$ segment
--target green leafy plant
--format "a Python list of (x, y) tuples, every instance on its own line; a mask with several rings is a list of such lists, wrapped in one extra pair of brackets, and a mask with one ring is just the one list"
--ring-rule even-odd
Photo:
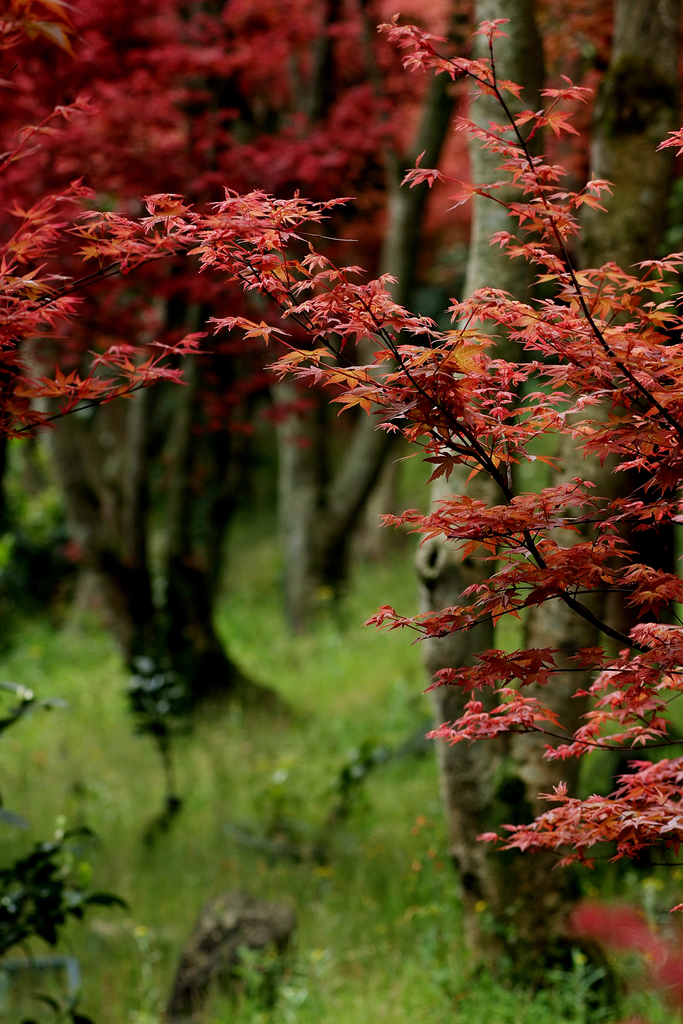
[[(52, 840), (35, 843), (31, 851), (0, 870), (0, 970), (7, 953), (37, 937), (53, 947), (57, 944), (61, 930), (69, 918), (82, 919), (86, 908), (93, 905), (126, 907), (124, 901), (110, 893), (89, 891), (89, 867), (74, 839), (92, 837), (93, 833), (87, 828), (65, 830), (60, 827)], [(66, 706), (64, 702), (55, 698), (39, 700), (31, 689), (11, 682), (0, 682), (0, 689), (16, 698), (5, 710), (0, 722), (0, 735), (35, 710)], [(40, 992), (34, 997), (50, 1007), (57, 1021), (70, 1021), (74, 1024), (92, 1024), (88, 1018), (77, 1012), (77, 994), (65, 1000), (57, 1000), (49, 995)], [(28, 828), (28, 822), (20, 815), (0, 805), (0, 822), (19, 828)], [(26, 1020), (22, 1024), (36, 1024), (35, 1020)]]
[(82, 918), (86, 907), (92, 905), (125, 907), (124, 901), (112, 894), (101, 892), (90, 893), (84, 885), (81, 865), (69, 840), (93, 835), (86, 827), (63, 832), (59, 830), (53, 840), (37, 843), (29, 854), (0, 871), (0, 958), (13, 948), (36, 936), (53, 946), (57, 943), (59, 931), (69, 917)]

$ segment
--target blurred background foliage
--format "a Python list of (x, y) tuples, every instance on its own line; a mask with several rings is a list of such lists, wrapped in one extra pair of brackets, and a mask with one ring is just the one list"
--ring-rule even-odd
[[(381, 634), (360, 626), (384, 602), (408, 614), (417, 611), (413, 537), (377, 529), (378, 513), (426, 506), (429, 469), (399, 448), (379, 456), (328, 564), (311, 572), (302, 622), (287, 609), (287, 527), (325, 522), (330, 490), (362, 421), (337, 417), (319, 393), (279, 392), (262, 369), (267, 353), (246, 356), (231, 338), (188, 371), (185, 390), (160, 389), (141, 401), (77, 414), (59, 435), (10, 442), (4, 449), (0, 522), (0, 677), (36, 702), (59, 698), (48, 714), (26, 715), (0, 738), (1, 805), (20, 819), (0, 818), (0, 862), (17, 866), (46, 842), (56, 914), (71, 918), (92, 887), (121, 896), (127, 907), (99, 909), (63, 925), (59, 949), (79, 964), (82, 989), (77, 1003), (62, 972), (13, 974), (0, 990), (0, 1017), (11, 1022), (86, 1014), (99, 1024), (158, 1024), (177, 959), (201, 906), (212, 896), (236, 888), (291, 904), (300, 927), (279, 979), (274, 1006), (263, 997), (270, 964), (256, 953), (243, 958), (235, 998), (214, 992), (205, 1018), (213, 1024), (423, 1024), (548, 1024), (614, 1020), (617, 1009), (600, 970), (579, 950), (538, 989), (475, 970), (465, 951), (463, 911), (449, 858), (433, 749), (423, 741), (430, 719), (421, 649), (397, 633)], [(468, 174), (463, 136), (441, 143), (457, 97), (401, 75), (397, 56), (374, 37), (375, 23), (395, 13), (393, 4), (125, 2), (118, 5), (85, 4), (82, 56), (55, 55), (44, 39), (20, 58), (15, 105), (3, 111), (5, 135), (54, 101), (54, 90), (96, 89), (101, 115), (37, 155), (37, 171), (9, 183), (21, 197), (85, 170), (103, 208), (139, 213), (138, 195), (171, 186), (205, 202), (226, 182), (288, 195), (299, 184), (312, 199), (342, 193), (359, 197), (331, 226), (330, 255), (384, 272), (409, 264), (397, 297), (448, 327), (448, 300), (463, 293), (469, 252), (467, 214), (448, 215), (444, 190), (410, 209), (415, 234), (389, 236), (401, 217), (398, 184), (432, 115), (444, 131), (430, 149), (455, 176)], [(69, 359), (113, 340), (164, 338), (198, 326), (222, 305), (241, 302), (235, 291), (171, 267), (87, 296), (82, 321), (69, 336)], [(612, 3), (542, 2), (537, 7), (549, 75), (563, 71), (596, 86), (608, 65)], [(628, 899), (661, 924), (682, 876), (645, 865), (625, 869), (603, 865), (581, 882), (588, 895)], [(185, 684), (194, 670), (163, 646), (195, 635), (201, 625), (224, 671), (225, 694), (211, 693), (190, 718)], [(641, 1014), (656, 1024), (674, 1019), (641, 987), (636, 960), (613, 963), (621, 1016)], [(473, 16), (469, 3), (402, 3), (403, 12), (448, 31), (453, 48), (462, 46)], [(144, 636), (115, 644), (131, 622), (101, 584), (106, 575), (129, 598), (148, 590)], [(619, 766), (608, 754), (586, 759), (579, 787), (608, 792)], [(558, 153), (578, 181), (588, 173), (590, 110), (578, 114), (581, 132), (572, 151)], [(683, 190), (680, 177), (671, 189), (667, 245), (682, 248)], [(495, 643), (510, 650), (521, 642), (520, 623), (502, 620)], [(305, 492), (307, 503), (287, 521), (287, 495)], [(41, 957), (45, 945), (35, 938), (11, 954)], [(97, 528), (72, 501), (86, 495)], [(475, 909), (486, 926), (497, 928), (484, 903)], [(261, 684), (275, 699), (249, 699)], [(546, 481), (525, 468), (531, 490)]]

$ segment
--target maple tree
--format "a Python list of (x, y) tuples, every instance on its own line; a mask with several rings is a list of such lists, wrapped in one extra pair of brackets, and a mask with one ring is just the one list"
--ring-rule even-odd
[[(487, 744), (436, 744), (436, 759), (450, 855), (458, 876), (468, 948), (493, 963), (506, 958), (518, 975), (542, 972), (544, 962), (564, 963), (568, 952), (561, 923), (573, 884), (565, 872), (553, 872), (547, 857), (498, 856), (475, 839), (481, 832), (491, 830), (503, 822), (529, 820), (536, 807), (536, 794), (556, 783), (555, 766), (543, 761), (538, 736), (504, 736)], [(471, 209), (472, 221), (462, 299), (484, 286), (494, 286), (524, 300), (533, 286), (533, 268), (521, 260), (510, 260), (502, 249), (489, 245), (490, 235), (510, 227), (506, 207), (479, 196), (457, 209)], [(524, 103), (511, 99), (516, 109), (542, 107), (540, 91), (545, 82), (544, 51), (533, 2), (522, 0), (509, 8), (501, 2), (476, 4), (475, 19), (512, 16), (507, 38), (498, 41), (496, 58), (499, 75), (523, 85)], [(457, 543), (437, 536), (420, 544), (415, 558), (420, 611), (443, 609), (462, 602), (466, 588), (485, 579), (495, 567), (463, 556)], [(485, 620), (471, 630), (428, 640), (421, 646), (428, 685), (437, 669), (472, 663), (478, 652), (501, 645), (492, 621)], [(449, 493), (464, 493), (493, 505), (497, 501), (495, 485), (481, 474), (469, 480), (466, 468), (457, 466), (448, 480), (442, 476), (430, 484), (430, 500), (435, 501)], [(466, 696), (456, 687), (440, 687), (429, 694), (435, 725), (459, 718)], [(471, 139), (468, 145), (471, 180), (481, 184), (499, 180), (498, 157)], [(475, 97), (467, 110), (467, 117), (483, 126), (501, 119), (494, 96)], [(524, 625), (520, 645), (563, 647), (562, 639), (540, 638), (529, 615)], [(468, 56), (488, 56), (484, 38), (475, 36)], [(510, 356), (505, 339), (498, 337), (492, 353)], [(554, 704), (564, 689), (562, 677), (557, 677), (552, 694)], [(568, 677), (568, 687), (573, 690), (576, 676)], [(495, 325), (488, 325), (495, 337)]]
[[(518, 973), (539, 972), (539, 963), (567, 964), (573, 939), (567, 928), (568, 912), (579, 891), (579, 876), (575, 870), (553, 870), (558, 856), (550, 849), (530, 857), (494, 851), (475, 840), (482, 832), (498, 830), (502, 823), (526, 823), (548, 806), (539, 796), (563, 781), (570, 796), (592, 790), (607, 794), (628, 764), (629, 753), (610, 752), (581, 765), (578, 758), (561, 761), (543, 758), (545, 736), (533, 733), (506, 733), (485, 744), (437, 744), (437, 761), (449, 835), (449, 848), (460, 877), (469, 946), (488, 959), (508, 956)], [(624, 269), (664, 249), (661, 212), (668, 209), (674, 166), (672, 149), (654, 152), (669, 130), (677, 128), (678, 36), (679, 4), (674, 0), (660, 4), (655, 15), (647, 2), (615, 0), (608, 13), (612, 37), (596, 93), (576, 109), (573, 121), (580, 135), (546, 133), (543, 143), (552, 163), (563, 163), (574, 189), (592, 176), (613, 181), (613, 195), (602, 198), (609, 214), (583, 206), (580, 211), (581, 235), (570, 243), (569, 253), (578, 269), (613, 261)], [(563, 671), (553, 674), (553, 686), (541, 694), (570, 733), (580, 726), (591, 699), (575, 696), (577, 690), (587, 691), (593, 677), (563, 657), (600, 642), (597, 628), (558, 602), (529, 608), (511, 640), (508, 626), (484, 621), (471, 630), (425, 641), (426, 672), (474, 663), (481, 650), (509, 645), (556, 649)], [(544, 288), (533, 284), (533, 266), (489, 245), (487, 236), (510, 227), (507, 208), (477, 195), (473, 201), (473, 231), (468, 268), (468, 294), (485, 285), (501, 288), (522, 300)], [(564, 67), (537, 81), (532, 74), (533, 5), (523, 3), (507, 8), (505, 1), (478, 5), (480, 18), (513, 17), (495, 48), (498, 75), (524, 85), (523, 102), (510, 98), (511, 111), (542, 106), (538, 90), (545, 84), (556, 84), (559, 71), (579, 75), (581, 85), (596, 84), (596, 71)], [(435, 537), (422, 544), (417, 561), (423, 611), (459, 604), (461, 593), (490, 574), (496, 566), (462, 556), (456, 543)], [(587, 475), (603, 495), (629, 494), (641, 484), (637, 470), (614, 475), (611, 464), (588, 461), (568, 436), (557, 439), (558, 474), (537, 461), (519, 469), (518, 487), (537, 488)], [(621, 529), (641, 563), (673, 572), (672, 528), (659, 527), (634, 533), (626, 526)], [(467, 471), (459, 467), (446, 485), (441, 478), (432, 485), (435, 497), (459, 491), (496, 504), (496, 486), (478, 477), (465, 484)], [(627, 633), (636, 617), (616, 593), (590, 596), (596, 614)], [(461, 716), (469, 695), (457, 687), (441, 687), (431, 692), (436, 725)], [(485, 152), (475, 138), (470, 143), (475, 180), (482, 185), (500, 179), (498, 154)], [(505, 119), (493, 97), (480, 97), (472, 105), (470, 117), (482, 126)], [(539, 10), (546, 64), (553, 62), (552, 38)], [(492, 353), (515, 358), (494, 324), (498, 339)], [(650, 212), (647, 216), (638, 197), (647, 194)], [(574, 540), (588, 539), (591, 528), (586, 525)], [(592, 42), (601, 35), (594, 22), (589, 37)], [(474, 51), (488, 56), (484, 38)], [(491, 953), (492, 933), (498, 950)], [(527, 692), (541, 697), (533, 685)]]
[[(212, 598), (220, 572), (223, 534), (239, 489), (248, 442), (249, 404), (265, 384), (258, 365), (229, 341), (189, 358), (178, 350), (174, 365), (186, 384), (179, 395), (140, 393), (124, 407), (110, 406), (60, 424), (50, 437), (53, 461), (64, 492), (73, 550), (95, 590), (130, 671), (140, 674), (137, 658), (152, 659), (160, 672), (183, 670), (186, 705), (208, 691), (224, 691), (245, 682), (213, 629)], [(39, 47), (24, 48), (14, 77), (18, 104), (3, 117), (10, 128), (19, 110), (41, 111), (54, 97), (69, 98), (88, 90), (88, 114), (71, 120), (67, 131), (33, 158), (28, 172), (13, 182), (13, 193), (32, 195), (37, 182), (50, 184), (78, 173), (94, 188), (94, 204), (112, 212), (105, 231), (113, 253), (118, 247), (117, 231), (136, 220), (143, 191), (181, 191), (202, 202), (214, 174), (229, 173), (230, 138), (223, 121), (235, 114), (234, 96), (221, 96), (217, 113), (211, 108), (225, 87), (226, 47), (210, 43), (211, 32), (221, 31), (220, 12), (197, 9), (189, 23), (182, 3), (102, 5), (88, 2), (72, 13), (78, 33), (74, 59), (66, 53), (61, 61)], [(89, 288), (59, 356), (66, 366), (78, 366), (88, 350), (140, 339), (173, 346), (187, 333), (195, 334), (216, 294), (208, 279), (199, 281), (187, 261), (174, 260), (169, 247), (166, 260), (146, 263), (136, 276), (109, 280), (105, 288)], [(149, 534), (155, 527), (152, 508), (164, 507), (167, 542), (158, 567), (149, 567)], [(154, 574), (164, 574), (164, 601), (154, 601)], [(60, 270), (69, 273), (75, 255), (65, 252)], [(110, 458), (113, 436), (122, 458)]]
[[(330, 386), (342, 407), (379, 408), (382, 429), (420, 445), (440, 478), (457, 468), (492, 481), (500, 496), (495, 504), (464, 495), (447, 497), (428, 516), (412, 511), (394, 520), (429, 536), (445, 536), (495, 573), (468, 590), (465, 604), (407, 619), (386, 607), (374, 620), (382, 626), (413, 628), (421, 638), (438, 638), (556, 602), (617, 644), (617, 655), (592, 645), (563, 658), (554, 648), (481, 652), (473, 666), (441, 670), (434, 683), (473, 694), (460, 720), (445, 724), (433, 734), (449, 744), (521, 733), (548, 737), (547, 757), (560, 760), (600, 749), (647, 749), (670, 743), (667, 704), (680, 688), (681, 632), (673, 617), (682, 592), (677, 576), (639, 562), (622, 537), (625, 525), (633, 535), (677, 521), (680, 471), (680, 322), (669, 294), (682, 255), (642, 264), (642, 279), (613, 265), (576, 271), (568, 256), (581, 207), (599, 207), (609, 186), (599, 179), (578, 192), (562, 188), (562, 169), (532, 152), (529, 144), (546, 128), (559, 137), (572, 130), (564, 104), (580, 102), (585, 92), (569, 85), (545, 92), (546, 110), (515, 110), (503, 126), (460, 123), (499, 158), (506, 179), (492, 186), (467, 185), (457, 201), (478, 195), (500, 203), (520, 222), (520, 235), (502, 231), (494, 241), (512, 258), (528, 259), (552, 298), (526, 303), (494, 289), (479, 290), (452, 308), (456, 329), (438, 332), (430, 320), (409, 313), (392, 297), (388, 276), (363, 285), (357, 267), (339, 267), (313, 247), (306, 231), (339, 209), (341, 200), (275, 199), (264, 192), (229, 193), (208, 217), (196, 213), (176, 195), (154, 196), (149, 220), (93, 212), (84, 229), (87, 256), (101, 260), (103, 271), (117, 258), (142, 262), (153, 230), (156, 245), (186, 245), (205, 267), (274, 300), (284, 315), (284, 326), (239, 315), (215, 318), (215, 327), (261, 339), (276, 337), (290, 349), (277, 367), (303, 381)], [(634, 764), (612, 795), (580, 800), (557, 787), (554, 807), (530, 824), (509, 826), (506, 848), (560, 851), (563, 862), (589, 863), (596, 843), (614, 843), (617, 857), (636, 856), (650, 844), (678, 850), (681, 762), (676, 758)], [(564, 481), (534, 494), (519, 492), (517, 466), (526, 461), (558, 464), (537, 447), (544, 437), (563, 438), (597, 461), (617, 456), (616, 473), (636, 469), (645, 475), (637, 493), (619, 497), (599, 493), (589, 479)], [(493, 59), (442, 58), (424, 31), (393, 25), (391, 39), (412, 48), (407, 64), (457, 79), (466, 76), (510, 111), (507, 98), (520, 96), (515, 84), (497, 79)], [(579, 696), (593, 701), (583, 725), (568, 732), (542, 695), (558, 673), (575, 670), (596, 676)], [(627, 633), (599, 615), (590, 598), (605, 591), (615, 592), (640, 620)], [(517, 359), (500, 357), (492, 348), (491, 322), (519, 349)], [(354, 365), (354, 345), (369, 339), (376, 351), (374, 367)], [(412, 186), (440, 180), (441, 172), (418, 167), (407, 176)], [(77, 377), (53, 386), (80, 388)], [(485, 29), (492, 41), (500, 31), (494, 23)], [(518, 199), (508, 199), (509, 186), (519, 189)], [(665, 146), (682, 144), (679, 132)]]
[[(369, 9), (334, 3), (196, 5), (119, 2), (113, 5), (84, 2), (72, 16), (78, 29), (76, 60), (46, 61), (39, 47), (23, 53), (17, 72), (17, 104), (1, 116), (11, 126), (23, 110), (42, 110), (55, 96), (71, 97), (86, 89), (91, 113), (72, 120), (57, 144), (14, 187), (30, 195), (38, 182), (80, 174), (98, 194), (97, 202), (131, 215), (142, 192), (179, 192), (200, 208), (226, 179), (241, 190), (259, 185), (278, 195), (289, 195), (299, 186), (315, 199), (354, 191), (359, 200), (329, 234), (360, 237), (360, 244), (379, 249), (386, 189), (397, 196), (392, 258), (415, 258), (416, 244), (403, 245), (401, 231), (418, 229), (426, 190), (398, 193), (409, 134), (425, 89), (404, 77), (392, 48), (365, 38)], [(182, 668), (198, 695), (210, 689), (229, 689), (240, 677), (211, 625), (225, 531), (249, 467), (249, 434), (255, 405), (271, 400), (280, 445), (283, 545), (306, 557), (285, 556), (287, 578), (302, 575), (300, 603), (308, 607), (312, 591), (344, 573), (348, 538), (388, 451), (387, 441), (359, 417), (355, 467), (310, 463), (319, 446), (314, 435), (326, 410), (318, 395), (276, 386), (260, 370), (263, 360), (234, 335), (203, 340), (201, 356), (185, 368), (188, 385), (177, 402), (158, 396), (63, 425), (50, 437), (76, 550), (101, 581), (107, 615), (129, 665), (177, 643), (208, 653), (202, 668), (188, 663)], [(191, 264), (179, 260), (148, 265), (134, 280), (110, 281), (106, 289), (91, 289), (69, 336), (69, 357), (76, 362), (82, 350), (132, 333), (174, 342), (180, 333), (197, 329), (208, 313), (244, 305), (238, 290), (196, 275)], [(171, 529), (161, 571), (169, 597), (161, 614), (153, 604), (154, 575), (148, 555), (155, 508), (164, 503), (180, 525)], [(431, 116), (446, 122), (452, 103), (440, 82), (426, 107)], [(107, 457), (106, 438), (114, 434), (129, 457), (116, 465)], [(316, 494), (303, 510), (297, 501), (307, 494), (306, 472)], [(166, 468), (161, 475), (149, 470), (157, 458)], [(437, 13), (459, 5), (436, 3)]]
[[(465, 185), (455, 202), (477, 194), (502, 203), (520, 224), (520, 233), (502, 232), (493, 240), (511, 257), (529, 260), (552, 297), (526, 303), (496, 289), (482, 289), (452, 307), (455, 329), (439, 332), (428, 318), (412, 315), (391, 298), (387, 277), (361, 284), (359, 267), (339, 267), (314, 249), (304, 230), (330, 214), (341, 201), (277, 200), (263, 193), (228, 193), (212, 215), (196, 221), (196, 253), (204, 265), (272, 299), (282, 310), (283, 326), (239, 316), (216, 318), (215, 329), (243, 329), (249, 337), (278, 338), (290, 349), (275, 365), (280, 373), (332, 388), (341, 407), (379, 408), (378, 427), (418, 445), (438, 476), (448, 476), (457, 465), (492, 479), (500, 496), (495, 506), (462, 494), (448, 497), (430, 514), (413, 511), (389, 519), (427, 536), (444, 535), (496, 569), (491, 577), (468, 589), (465, 604), (408, 618), (384, 607), (371, 621), (386, 628), (410, 628), (421, 638), (436, 638), (556, 601), (618, 648), (585, 647), (564, 658), (554, 648), (481, 652), (475, 665), (439, 671), (433, 686), (456, 686), (471, 696), (460, 720), (443, 724), (431, 735), (451, 745), (524, 732), (548, 737), (546, 757), (561, 760), (601, 749), (647, 751), (672, 743), (668, 705), (682, 687), (683, 628), (676, 623), (676, 606), (683, 598), (679, 577), (639, 562), (620, 531), (625, 524), (635, 533), (679, 520), (681, 463), (680, 317), (671, 296), (672, 278), (683, 261), (682, 254), (640, 262), (641, 277), (612, 265), (576, 271), (566, 249), (578, 232), (577, 213), (583, 206), (598, 207), (610, 184), (594, 179), (578, 192), (563, 188), (563, 169), (531, 153), (528, 140), (547, 128), (559, 136), (573, 130), (564, 105), (583, 100), (585, 91), (568, 83), (545, 91), (546, 109), (510, 113), (506, 124), (483, 127), (461, 118), (460, 125), (499, 157), (505, 178), (491, 186)], [(530, 823), (506, 826), (504, 848), (555, 851), (564, 863), (591, 864), (597, 844), (613, 844), (614, 858), (634, 857), (653, 844), (677, 854), (682, 837), (680, 798), (683, 759), (665, 758), (654, 763), (635, 760), (612, 795), (577, 799), (561, 785), (547, 798), (555, 805)], [(615, 459), (614, 474), (637, 468), (644, 476), (638, 492), (618, 497), (599, 493), (589, 479), (577, 478), (527, 493), (518, 491), (516, 468), (523, 462), (544, 462), (556, 470), (558, 460), (538, 452), (540, 438), (566, 438), (590, 460)], [(497, 78), (494, 58), (442, 58), (432, 37), (416, 28), (394, 24), (386, 30), (393, 41), (409, 50), (406, 66), (470, 80), (509, 111), (507, 96), (520, 96), (517, 85)], [(591, 685), (576, 695), (591, 700), (582, 725), (568, 733), (542, 696), (556, 674), (573, 669), (593, 674)], [(592, 610), (591, 597), (608, 591), (616, 594), (639, 618), (627, 634)], [(492, 356), (491, 321), (518, 347), (516, 360)], [(373, 368), (355, 365), (345, 354), (361, 339), (371, 339), (376, 352)], [(407, 175), (410, 184), (439, 179), (439, 171), (417, 167)], [(502, 30), (496, 21), (481, 27), (491, 46)], [(683, 131), (673, 132), (661, 148), (683, 147)], [(502, 185), (518, 189), (517, 199), (501, 199)]]
[[(3, 379), (0, 436), (7, 440), (46, 425), (86, 404), (104, 404), (162, 380), (179, 382), (181, 372), (169, 364), (168, 355), (183, 355), (197, 350), (198, 338), (189, 335), (174, 345), (152, 345), (160, 351), (148, 353), (137, 346), (118, 344), (92, 356), (86, 373), (75, 369), (66, 375), (58, 364), (53, 376), (39, 373), (30, 364), (31, 353), (25, 348), (34, 338), (50, 336), (59, 341), (60, 330), (78, 311), (77, 292), (95, 280), (132, 271), (142, 265), (186, 247), (185, 225), (175, 220), (167, 199), (151, 197), (147, 200), (149, 218), (140, 218), (117, 244), (115, 218), (111, 221), (106, 254), (98, 247), (99, 269), (84, 268), (81, 278), (67, 279), (55, 272), (48, 262), (60, 245), (69, 247), (73, 235), (81, 239), (81, 264), (92, 256), (88, 243), (95, 229), (88, 223), (94, 213), (87, 207), (95, 194), (77, 179), (59, 191), (45, 194), (24, 209), (16, 200), (10, 210), (14, 228), (0, 244), (0, 355)], [(24, 36), (43, 35), (68, 50), (72, 27), (63, 3), (14, 0), (0, 23), (0, 45), (4, 51), (19, 44)], [(37, 124), (24, 126), (0, 161), (0, 175), (5, 175), (39, 146), (42, 137), (54, 132), (55, 119), (68, 120), (87, 106), (78, 99), (70, 105), (55, 108)], [(40, 408), (31, 400), (40, 398), (58, 401), (57, 410)], [(73, 229), (71, 222), (75, 214), (81, 223)]]

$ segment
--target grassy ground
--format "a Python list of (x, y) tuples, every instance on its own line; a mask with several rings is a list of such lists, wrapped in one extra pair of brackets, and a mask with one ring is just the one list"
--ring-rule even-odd
[[(208, 716), (178, 743), (178, 781), (186, 805), (170, 832), (150, 850), (140, 838), (162, 804), (163, 786), (158, 759), (149, 738), (134, 737), (123, 694), (125, 679), (110, 640), (94, 622), (71, 623), (56, 632), (40, 622), (26, 627), (0, 669), (0, 677), (29, 685), (42, 696), (61, 696), (69, 708), (37, 715), (9, 731), (0, 744), (3, 803), (31, 818), (30, 836), (2, 827), (3, 861), (64, 823), (89, 825), (99, 840), (87, 853), (96, 887), (119, 893), (130, 904), (127, 911), (92, 911), (85, 923), (69, 925), (63, 948), (78, 958), (83, 974), (82, 1010), (101, 1024), (155, 1024), (160, 1018), (179, 951), (203, 902), (220, 892), (237, 888), (292, 904), (299, 919), (298, 938), (274, 1010), (265, 1010), (253, 992), (260, 974), (247, 966), (243, 994), (236, 1006), (215, 995), (206, 1020), (214, 1024), (370, 1024), (446, 1024), (579, 1024), (587, 1020), (588, 971), (578, 956), (573, 971), (556, 977), (547, 991), (535, 992), (506, 988), (484, 976), (471, 977), (463, 950), (456, 884), (447, 860), (433, 756), (411, 742), (427, 718), (419, 651), (406, 636), (358, 628), (386, 600), (409, 612), (415, 601), (408, 552), (399, 552), (388, 566), (371, 565), (360, 571), (340, 622), (333, 610), (309, 637), (292, 639), (281, 620), (278, 574), (268, 530), (260, 530), (258, 542), (243, 529), (233, 539), (229, 585), (218, 623), (234, 657), (250, 674), (276, 688), (292, 708), (291, 715), (272, 719), (246, 716), (237, 705)], [(374, 755), (377, 762), (343, 804), (343, 770)], [(299, 848), (300, 861), (278, 857), (275, 847), (282, 842)], [(654, 1008), (651, 1020), (668, 1019)]]

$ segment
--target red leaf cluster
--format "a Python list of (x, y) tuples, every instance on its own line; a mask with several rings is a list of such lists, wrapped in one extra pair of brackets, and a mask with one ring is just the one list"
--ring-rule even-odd
[[(196, 252), (203, 264), (272, 299), (280, 307), (288, 352), (275, 364), (276, 371), (330, 386), (342, 407), (361, 406), (376, 417), (379, 429), (402, 432), (434, 466), (433, 478), (450, 475), (456, 465), (489, 476), (501, 497), (493, 507), (464, 495), (445, 498), (428, 514), (413, 511), (387, 519), (429, 537), (442, 536), (462, 546), (463, 554), (491, 562), (493, 575), (468, 589), (458, 606), (407, 618), (384, 606), (370, 621), (386, 628), (410, 627), (420, 637), (440, 637), (553, 600), (593, 624), (620, 649), (615, 657), (599, 647), (578, 651), (568, 659), (555, 650), (483, 651), (472, 666), (438, 673), (434, 686), (453, 685), (473, 693), (460, 720), (443, 725), (432, 734), (447, 742), (492, 738), (507, 732), (536, 732), (549, 736), (548, 758), (574, 757), (595, 749), (647, 749), (671, 743), (668, 702), (683, 686), (683, 627), (673, 624), (683, 593), (680, 578), (639, 563), (619, 532), (625, 523), (635, 531), (680, 520), (683, 471), (683, 323), (671, 279), (683, 262), (681, 253), (643, 264), (636, 275), (612, 263), (578, 272), (568, 256), (567, 243), (578, 231), (577, 211), (584, 205), (597, 206), (609, 183), (595, 180), (578, 192), (563, 188), (564, 168), (531, 153), (519, 126), (561, 134), (573, 130), (562, 105), (586, 98), (568, 80), (563, 88), (546, 91), (547, 108), (518, 114), (502, 125), (462, 122), (460, 126), (500, 156), (501, 181), (486, 188), (461, 187), (456, 203), (478, 193), (508, 207), (512, 228), (494, 239), (511, 257), (528, 259), (553, 297), (525, 303), (490, 288), (452, 305), (454, 328), (446, 331), (394, 304), (383, 280), (364, 282), (357, 267), (338, 267), (315, 251), (303, 226), (328, 214), (332, 204), (276, 200), (262, 193), (232, 194), (198, 227)], [(566, 860), (584, 860), (596, 844), (613, 844), (616, 857), (636, 856), (648, 845), (662, 844), (677, 853), (683, 834), (680, 800), (683, 763), (677, 759), (635, 762), (612, 795), (575, 800), (560, 786), (550, 798), (557, 805), (529, 825), (507, 827), (506, 847), (556, 850)], [(518, 491), (513, 467), (537, 459), (539, 440), (564, 436), (588, 458), (613, 459), (615, 473), (638, 468), (646, 481), (637, 494), (618, 498), (599, 492), (587, 475), (531, 493)], [(520, 94), (514, 83), (497, 80), (493, 59), (470, 60), (440, 56), (435, 38), (414, 26), (400, 26), (396, 20), (385, 28), (391, 41), (407, 51), (406, 67), (469, 80), (479, 90), (493, 95), (507, 114), (506, 95)], [(530, 686), (552, 686), (554, 674), (572, 669), (594, 672), (584, 724), (573, 734)], [(638, 612), (639, 624), (627, 635), (594, 612), (591, 595), (612, 592)], [(501, 359), (492, 349), (491, 322), (517, 347), (517, 358)], [(262, 337), (273, 329), (244, 317), (215, 324)], [(354, 365), (355, 343), (369, 339), (375, 352), (374, 366)], [(407, 176), (411, 184), (443, 177), (419, 166)], [(502, 24), (492, 22), (481, 28), (492, 48)], [(484, 686), (495, 691), (493, 707), (476, 698)]]
[[(191, 336), (151, 352), (129, 344), (118, 344), (88, 358), (86, 366), (66, 373), (58, 364), (53, 375), (39, 373), (37, 355), (30, 347), (37, 338), (58, 340), (60, 328), (74, 317), (78, 309), (77, 291), (94, 280), (121, 273), (187, 247), (187, 233), (194, 229), (185, 207), (173, 196), (151, 196), (148, 205), (150, 216), (132, 221), (114, 214), (96, 213), (85, 208), (95, 194), (78, 179), (59, 191), (47, 192), (25, 208), (15, 200), (9, 211), (16, 225), (0, 245), (0, 434), (8, 438), (46, 424), (83, 406), (106, 403), (161, 380), (180, 381), (179, 371), (171, 366), (167, 357), (197, 351), (200, 336)], [(70, 52), (69, 35), (73, 30), (67, 8), (60, 0), (14, 0), (4, 7), (0, 22), (0, 50), (18, 45), (25, 37), (32, 39), (40, 35)], [(15, 165), (38, 149), (43, 138), (54, 131), (53, 122), (87, 112), (88, 104), (82, 98), (67, 106), (56, 107), (37, 124), (26, 126), (17, 134), (13, 146), (0, 157), (0, 176), (6, 176)], [(50, 258), (61, 248), (69, 248), (73, 234), (85, 242), (80, 255), (85, 259), (97, 258), (99, 266), (75, 281), (50, 269)], [(80, 217), (80, 226), (72, 227), (74, 217)]]

